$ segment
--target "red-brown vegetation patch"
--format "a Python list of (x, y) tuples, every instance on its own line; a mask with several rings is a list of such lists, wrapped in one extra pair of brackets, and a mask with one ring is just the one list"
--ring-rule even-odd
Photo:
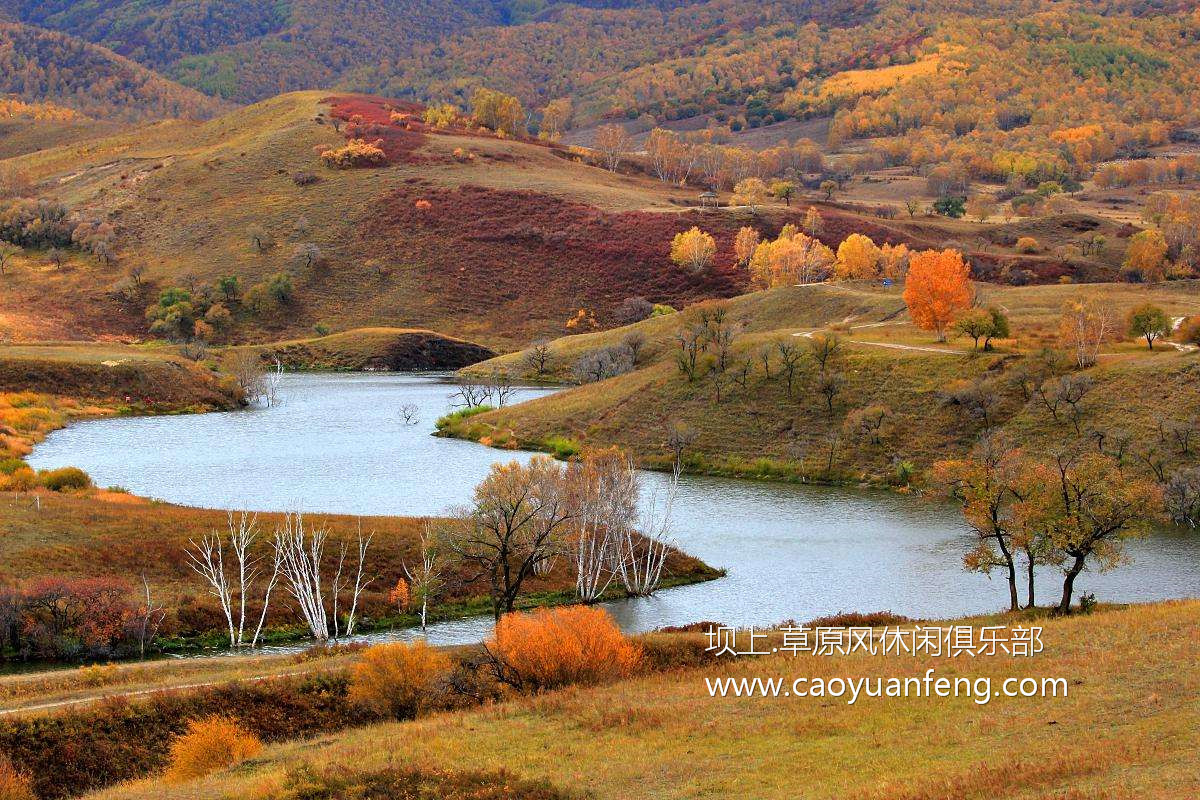
[[(500, 308), (524, 318), (541, 319), (550, 314), (564, 320), (575, 310), (587, 307), (603, 325), (612, 322), (613, 313), (625, 298), (640, 296), (677, 306), (712, 297), (730, 297), (745, 290), (749, 276), (734, 265), (733, 239), (741, 223), (728, 214), (631, 212), (611, 213), (580, 202), (531, 191), (503, 191), (468, 185), (453, 189), (409, 186), (385, 199), (372, 217), (364, 221), (364, 237), (374, 256), (398, 264), (417, 265), (430, 292), (442, 299), (441, 309), (452, 314), (476, 315)], [(710, 231), (718, 240), (719, 249), (713, 267), (697, 275), (673, 266), (668, 257), (671, 238), (696, 224)], [(418, 200), (428, 201), (430, 208), (417, 209)]]
[(348, 140), (359, 139), (375, 144), (384, 151), (388, 164), (420, 163), (424, 160), (415, 154), (428, 140), (426, 133), (428, 129), (420, 117), (424, 107), (416, 103), (369, 96), (347, 95), (326, 98), (323, 102), (330, 106), (330, 116), (343, 122), (342, 132)]

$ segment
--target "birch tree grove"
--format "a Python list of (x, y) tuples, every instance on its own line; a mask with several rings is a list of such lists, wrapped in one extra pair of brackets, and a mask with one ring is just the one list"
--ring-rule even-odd
[(600, 598), (619, 572), (624, 541), (634, 535), (639, 483), (636, 471), (628, 457), (617, 448), (588, 453), (568, 469), (567, 477), (572, 507), (572, 532), (566, 543), (575, 567), (577, 592), (580, 599), (589, 604)]
[[(296, 602), (302, 618), (317, 641), (323, 643), (342, 634), (338, 614), (340, 596), (350, 584), (350, 577), (344, 573), (350, 544), (342, 543), (332, 580), (326, 585), (323, 573), (328, 531), (324, 526), (307, 527), (301, 512), (286, 514), (282, 525), (275, 531), (274, 544), (279, 570)], [(356, 619), (358, 601), (362, 591), (372, 580), (365, 577), (365, 561), (372, 537), (364, 538), (360, 529), (357, 538), (355, 576), (352, 588), (351, 607), (343, 634), (352, 636)]]
[[(185, 552), (190, 567), (208, 583), (211, 593), (217, 598), (226, 619), (231, 647), (256, 646), (265, 622), (272, 593), (279, 578), (281, 565), (277, 548), (263, 594), (260, 615), (250, 640), (246, 642), (247, 601), (255, 587), (266, 572), (266, 557), (253, 553), (253, 547), (259, 536), (257, 516), (251, 516), (244, 512), (236, 517), (231, 511), (228, 516), (226, 537), (215, 531), (198, 541), (192, 540)], [(226, 557), (227, 547), (230, 560), (228, 566)]]

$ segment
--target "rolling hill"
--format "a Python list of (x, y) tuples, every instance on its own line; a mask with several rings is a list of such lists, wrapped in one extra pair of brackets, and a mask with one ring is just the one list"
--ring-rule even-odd
[(66, 34), (15, 23), (0, 23), (0, 95), (14, 95), (25, 101), (48, 102), (72, 109), (86, 116), (130, 121), (171, 117), (205, 118), (218, 111), (223, 104), (194, 90), (178, 85), (148, 69), (105, 48)]

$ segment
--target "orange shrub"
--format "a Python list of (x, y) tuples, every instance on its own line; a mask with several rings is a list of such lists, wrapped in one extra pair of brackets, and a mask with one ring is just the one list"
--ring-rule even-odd
[(38, 800), (32, 788), (32, 782), (29, 776), (17, 770), (6, 757), (0, 755), (0, 800)]
[(348, 141), (346, 145), (340, 148), (326, 150), (320, 153), (320, 157), (327, 166), (336, 169), (346, 169), (355, 167), (383, 165), (387, 163), (387, 157), (381, 147), (381, 141), (370, 142), (356, 138)]
[(642, 650), (627, 639), (606, 611), (581, 605), (555, 609), (539, 609), (529, 614), (512, 613), (501, 618), (487, 647), (501, 671), (500, 679), (520, 689), (541, 690), (573, 684), (589, 684), (625, 677), (632, 673), (642, 659)]
[(348, 696), (350, 701), (378, 713), (390, 714), (399, 719), (410, 718), (431, 707), (438, 684), (451, 670), (450, 658), (443, 652), (433, 648), (423, 641), (388, 644), (369, 648), (352, 668)]
[(214, 716), (189, 722), (187, 730), (172, 743), (170, 750), (170, 765), (165, 776), (169, 781), (178, 782), (206, 775), (216, 770), (234, 766), (258, 754), (262, 748), (262, 743), (257, 737), (243, 729), (234, 719), (224, 716)]
[(1017, 251), (1024, 254), (1033, 254), (1039, 252), (1041, 248), (1037, 238), (1026, 236), (1018, 239), (1016, 246)]

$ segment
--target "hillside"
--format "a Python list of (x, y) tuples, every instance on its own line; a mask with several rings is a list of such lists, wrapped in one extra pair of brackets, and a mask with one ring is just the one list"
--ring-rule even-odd
[[(444, 713), (409, 722), (377, 724), (310, 739), (275, 744), (242, 765), (174, 786), (152, 777), (90, 796), (107, 800), (145, 800), (180, 797), (253, 796), (276, 800), (349, 795), (326, 787), (370, 786), (381, 770), (399, 766), (451, 784), (483, 769), (494, 775), (485, 797), (524, 797), (665, 798), (805, 798), (809, 800), (1004, 800), (1151, 797), (1161, 800), (1186, 800), (1200, 791), (1193, 732), (1198, 724), (1195, 623), (1198, 603), (1189, 601), (1037, 621), (1045, 651), (1033, 658), (878, 655), (823, 656), (808, 654), (741, 658), (645, 675), (597, 688), (573, 687), (531, 698), (517, 698), (483, 709)], [(901, 678), (920, 681), (928, 669), (936, 677), (987, 679), (997, 691), (1005, 678), (1066, 679), (1067, 696), (1007, 697), (859, 697), (855, 704), (847, 697), (711, 697), (705, 679), (780, 679), (786, 688), (796, 678)], [(522, 780), (545, 781), (540, 795), (519, 794)], [(995, 618), (954, 621), (954, 625), (995, 625)]]
[(105, 48), (68, 35), (26, 25), (0, 22), (0, 95), (14, 95), (26, 101), (55, 103), (92, 117), (129, 121), (173, 117), (201, 118), (210, 116), (222, 107), (220, 103), (194, 90), (173, 83), (148, 69)]
[[(258, 342), (366, 327), (424, 328), (505, 350), (569, 332), (567, 324), (583, 308), (585, 325), (616, 326), (627, 301), (639, 297), (676, 306), (744, 292), (750, 276), (735, 264), (733, 237), (746, 224), (771, 237), (787, 222), (801, 224), (810, 203), (824, 216), (820, 237), (834, 247), (852, 231), (922, 249), (953, 241), (972, 255), (981, 276), (1023, 273), (1031, 279), (1113, 279), (1123, 255), (1128, 228), (1081, 214), (990, 225), (938, 217), (885, 218), (858, 207), (823, 202), (814, 194), (790, 207), (697, 209), (698, 189), (665, 184), (628, 167), (616, 173), (590, 165), (564, 147), (457, 128), (434, 129), (415, 119), (419, 107), (378, 99), (310, 92), (289, 94), (201, 123), (174, 121), (40, 150), (6, 161), (46, 200), (62, 203), (70, 220), (90, 221), (82, 248), (69, 240), (64, 264), (52, 264), (46, 247), (31, 247), (16, 255), (0, 278), (0, 327), (22, 339), (147, 335), (146, 309), (164, 289), (181, 286), (204, 311), (215, 303), (232, 312), (217, 341)], [(695, 273), (675, 266), (668, 259), (671, 237), (694, 225), (710, 231), (719, 243), (712, 267)], [(316, 153), (336, 150), (357, 137), (382, 143), (381, 163), (341, 170), (324, 165)], [(1022, 254), (1013, 245), (1028, 233), (1050, 248), (1105, 234), (1108, 245), (1067, 262), (1049, 253)], [(238, 279), (222, 290), (214, 285), (226, 277)]]
[[(988, 353), (974, 353), (969, 338), (939, 344), (910, 323), (900, 291), (841, 284), (789, 287), (755, 293), (606, 332), (563, 338), (549, 345), (541, 374), (527, 350), (468, 368), (465, 373), (483, 378), (498, 370), (528, 379), (594, 380), (597, 375), (579, 367), (602, 353), (621, 353), (631, 335), (639, 341), (636, 365), (610, 377), (512, 407), (476, 415), (449, 428), (455, 434), (496, 444), (562, 450), (564, 438), (579, 446), (621, 444), (649, 465), (665, 465), (673, 459), (672, 431), (681, 426), (689, 432), (683, 447), (685, 466), (694, 471), (801, 480), (895, 482), (899, 463), (920, 474), (936, 461), (965, 455), (988, 429), (1005, 431), (1032, 454), (1044, 455), (1072, 441), (1093, 448), (1097, 430), (1106, 449), (1120, 437), (1131, 470), (1146, 471), (1141, 455), (1162, 453), (1169, 470), (1195, 462), (1192, 449), (1179, 454), (1162, 437), (1171, 424), (1196, 425), (1189, 413), (1200, 402), (1199, 355), (1161, 345), (1153, 354), (1131, 342), (1109, 344), (1098, 365), (1086, 371), (1090, 384), (1075, 412), (1063, 401), (1053, 413), (1032, 391), (1045, 380), (1055, 381), (1066, 368), (1042, 362), (1041, 347), (1058, 347), (1058, 313), (1066, 299), (1097, 298), (1119, 320), (1133, 306), (1150, 300), (1177, 316), (1200, 313), (1200, 296), (1194, 283), (1158, 288), (1136, 288), (1118, 285), (1014, 287), (981, 286), (981, 301), (1007, 310), (1015, 337)], [(729, 334), (727, 352), (706, 344), (700, 349), (696, 377), (690, 381), (679, 365), (681, 343), (704, 323), (700, 314)], [(814, 331), (831, 330), (841, 337), (841, 347), (824, 371), (808, 353)], [(792, 390), (788, 391), (782, 343), (796, 356)], [(856, 415), (884, 408), (883, 423), (873, 430)], [(824, 392), (826, 374), (833, 375), (832, 401)], [(725, 317), (717, 324), (712, 315), (720, 308)]]

